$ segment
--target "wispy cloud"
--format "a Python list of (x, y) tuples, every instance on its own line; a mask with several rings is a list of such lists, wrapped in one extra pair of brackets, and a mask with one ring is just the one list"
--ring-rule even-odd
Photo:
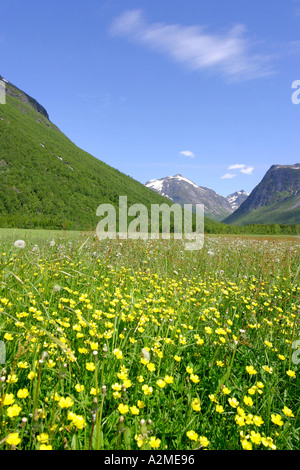
[(242, 168), (241, 171), (243, 174), (252, 175), (252, 173), (254, 169), (254, 167), (249, 166), (251, 167)]
[[(255, 168), (251, 166), (247, 166), (244, 164), (233, 164), (228, 167), (228, 170), (239, 170), (241, 173), (249, 175), (252, 175), (252, 173), (254, 169)], [(222, 176), (221, 175), (221, 179), (228, 179), (238, 175), (231, 173), (227, 173)]]
[(194, 158), (195, 156), (195, 155), (192, 151), (186, 150), (184, 150), (180, 152), (180, 155), (185, 156), (183, 157)]
[(246, 165), (242, 164), (233, 164), (235, 165), (231, 165), (227, 168), (230, 170), (239, 169), (241, 169), (245, 168)]
[(223, 175), (222, 174), (221, 179), (229, 179), (233, 178), (237, 176), (236, 174), (228, 173), (227, 173)]
[(245, 80), (261, 77), (271, 73), (269, 56), (255, 53), (251, 51), (254, 45), (246, 36), (246, 29), (244, 25), (237, 24), (227, 32), (207, 32), (203, 26), (187, 26), (178, 24), (148, 23), (141, 10), (126, 11), (114, 20), (110, 28), (110, 34), (125, 37), (137, 44), (144, 45), (159, 53), (163, 53), (174, 61), (183, 65), (192, 70), (202, 70), (213, 71), (232, 80)]

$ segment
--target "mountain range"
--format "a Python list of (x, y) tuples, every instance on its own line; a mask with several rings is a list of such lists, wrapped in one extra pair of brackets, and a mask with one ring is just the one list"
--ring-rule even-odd
[(229, 226), (255, 224), (300, 224), (300, 164), (290, 165), (273, 165), (250, 195), (241, 190), (226, 197), (221, 196), (211, 189), (197, 185), (181, 175), (170, 176), (157, 180), (150, 180), (145, 185), (94, 157), (78, 147), (51, 121), (47, 111), (38, 101), (5, 79), (0, 74), (0, 80), (5, 81), (6, 105), (0, 104), (0, 227), (73, 229), (78, 230), (88, 230), (96, 228), (99, 219), (96, 214), (97, 206), (107, 202), (118, 208), (119, 196), (127, 196), (129, 206), (136, 203), (144, 204), (149, 210), (152, 204), (203, 203), (205, 207), (205, 226), (208, 233), (231, 230)]
[(238, 191), (226, 197), (226, 198), (220, 195), (213, 190), (206, 187), (196, 185), (196, 184), (187, 178), (179, 174), (159, 179), (152, 179), (145, 183), (145, 186), (170, 199), (173, 203), (184, 204), (204, 204), (204, 211), (206, 216), (215, 221), (220, 221), (227, 217), (241, 205), (248, 195), (244, 190)]

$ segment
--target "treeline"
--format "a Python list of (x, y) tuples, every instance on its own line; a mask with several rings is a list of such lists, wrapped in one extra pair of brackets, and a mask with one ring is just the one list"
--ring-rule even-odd
[(298, 224), (289, 225), (281, 224), (260, 224), (238, 225), (229, 225), (222, 223), (215, 223), (208, 220), (207, 219), (204, 227), (205, 233), (218, 234), (246, 234), (269, 235), (300, 235), (300, 225)]
[[(0, 214), (0, 227), (5, 228), (39, 229), (52, 230), (76, 230), (95, 231), (99, 218), (88, 216), (80, 221), (57, 215), (22, 213), (24, 214)], [(204, 222), (204, 233), (209, 234), (243, 234), (266, 235), (300, 235), (300, 224), (291, 225), (279, 224), (266, 224), (230, 225), (214, 221), (205, 217)], [(174, 233), (174, 221), (171, 213), (170, 228), (170, 232)], [(159, 232), (163, 230), (160, 222)], [(150, 220), (149, 222), (149, 234), (151, 230)], [(195, 224), (193, 224), (193, 232), (196, 229)], [(133, 219), (128, 218), (128, 223)], [(118, 222), (116, 228), (118, 232)], [(184, 226), (182, 231), (184, 232)]]

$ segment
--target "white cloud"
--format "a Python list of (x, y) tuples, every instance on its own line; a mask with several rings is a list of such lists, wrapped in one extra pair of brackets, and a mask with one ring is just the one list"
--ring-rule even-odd
[(182, 151), (181, 150), (180, 155), (187, 157), (192, 158), (196, 157), (195, 156), (195, 155), (192, 151), (186, 150)]
[(244, 175), (245, 174), (251, 175), (254, 169), (253, 167), (249, 167), (241, 169), (241, 171)]
[(230, 179), (238, 175), (230, 173), (229, 173), (224, 174), (222, 177), (221, 175), (221, 179)]
[(245, 168), (246, 165), (242, 164), (235, 164), (228, 167), (229, 170), (237, 169), (241, 169)]
[(136, 43), (147, 46), (156, 51), (165, 54), (173, 60), (184, 65), (192, 70), (213, 70), (231, 79), (249, 79), (264, 76), (270, 73), (269, 64), (269, 57), (250, 52), (251, 42), (245, 36), (245, 26), (237, 24), (227, 32), (215, 33), (208, 33), (202, 26), (186, 26), (178, 24), (152, 23), (147, 22), (141, 10), (131, 10), (125, 12), (115, 19), (110, 28), (111, 34), (115, 36), (124, 36)]
[(247, 167), (245, 164), (233, 164), (228, 167), (228, 170), (240, 170), (240, 172), (244, 174), (251, 175), (254, 169), (254, 167), (250, 166)]

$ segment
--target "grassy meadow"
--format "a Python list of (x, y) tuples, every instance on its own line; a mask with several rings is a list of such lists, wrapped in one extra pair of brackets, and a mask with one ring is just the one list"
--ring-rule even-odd
[[(0, 229), (0, 368), (0, 449), (38, 450), (137, 449), (180, 450), (198, 449), (217, 450), (300, 450), (300, 342), (299, 299), (300, 237), (207, 235), (202, 251), (186, 251), (182, 241), (98, 240), (93, 233), (13, 230)], [(14, 241), (25, 240), (26, 247), (14, 247)]]

